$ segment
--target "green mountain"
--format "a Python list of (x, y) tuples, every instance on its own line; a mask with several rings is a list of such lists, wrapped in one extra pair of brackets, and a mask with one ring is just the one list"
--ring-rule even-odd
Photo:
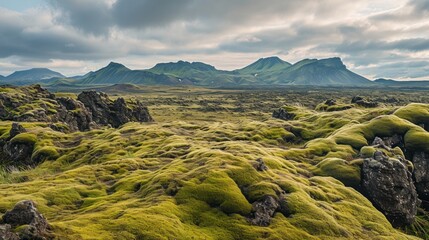
[(3, 79), (3, 82), (10, 84), (21, 85), (26, 84), (30, 84), (38, 82), (43, 83), (43, 81), (53, 78), (65, 78), (65, 76), (60, 73), (51, 70), (46, 68), (35, 68), (21, 71), (17, 71), (8, 76)]
[(179, 61), (175, 63), (172, 62), (168, 63), (161, 63), (148, 70), (148, 71), (159, 74), (165, 74), (183, 79), (187, 79), (197, 85), (206, 86), (222, 86), (231, 85), (250, 84), (255, 83), (254, 77), (240, 74), (239, 72), (235, 72), (219, 70), (212, 66), (204, 63), (198, 62), (193, 62)]
[(305, 59), (292, 65), (289, 63), (277, 57), (269, 57), (267, 58), (262, 58), (251, 64), (243, 68), (232, 71), (218, 70), (213, 66), (200, 62), (190, 62), (182, 61), (156, 64), (153, 68), (145, 70), (132, 70), (121, 64), (112, 62), (105, 67), (93, 72), (90, 72), (82, 76), (67, 78), (60, 74), (47, 69), (34, 69), (17, 72), (3, 80), (3, 82), (18, 85), (35, 83), (39, 83), (46, 86), (64, 85), (90, 85), (99, 84), (103, 85), (120, 84), (165, 85), (191, 85), (216, 87), (235, 86), (291, 85), (339, 86), (355, 86), (370, 85), (374, 83), (363, 77), (347, 69), (340, 58), (319, 59)]
[(241, 69), (240, 69), (236, 71), (242, 74), (249, 74), (253, 75), (261, 73), (266, 72), (278, 71), (283, 70), (293, 65), (277, 57), (269, 57), (267, 58), (261, 58), (255, 62)]
[[(158, 74), (151, 72), (143, 70), (131, 70), (123, 65), (118, 63), (111, 62), (109, 65), (97, 71), (88, 74), (84, 76), (79, 80), (76, 81), (76, 83), (83, 84), (113, 84), (122, 83), (145, 84), (152, 85), (156, 84), (169, 85), (182, 84), (182, 80), (175, 77), (162, 74)], [(191, 82), (184, 82), (189, 84)]]
[(347, 69), (341, 60), (342, 59), (336, 57), (336, 58), (323, 59), (319, 60), (315, 59), (304, 59), (283, 70), (265, 73), (259, 75), (259, 78), (272, 84), (304, 85), (316, 85), (323, 86), (321, 85), (356, 86), (367, 85), (372, 83), (371, 81)]

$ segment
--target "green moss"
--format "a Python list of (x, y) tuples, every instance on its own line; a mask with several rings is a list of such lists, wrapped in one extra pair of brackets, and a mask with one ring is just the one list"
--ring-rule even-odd
[(46, 146), (44, 147), (36, 148), (33, 153), (32, 155), (32, 159), (48, 159), (53, 160), (59, 157), (60, 156), (56, 148), (51, 146)]
[(330, 106), (324, 103), (320, 103), (322, 104), (317, 105), (315, 109), (315, 110), (320, 111), (328, 111), (326, 112), (341, 111), (346, 110), (354, 107), (354, 105), (350, 104), (338, 104)]
[(395, 111), (395, 115), (399, 117), (407, 120), (417, 125), (423, 124), (428, 125), (429, 125), (429, 107), (427, 104), (413, 103), (412, 103)]
[(341, 181), (347, 186), (358, 187), (360, 183), (360, 167), (356, 165), (351, 164), (343, 159), (333, 158), (327, 158), (322, 161), (316, 165), (312, 172), (316, 175), (323, 176), (330, 176), (335, 178)]
[(246, 190), (247, 194), (245, 195), (249, 196), (247, 198), (250, 202), (254, 202), (263, 198), (266, 196), (271, 196), (275, 198), (277, 198), (277, 197), (281, 191), (280, 187), (277, 185), (272, 183), (266, 182), (259, 182), (259, 183), (249, 186)]
[(37, 142), (37, 136), (35, 134), (29, 133), (22, 133), (15, 136), (15, 137), (11, 139), (11, 142), (16, 143), (34, 144)]
[(411, 129), (405, 134), (404, 139), (405, 143), (405, 147), (413, 151), (422, 151), (429, 152), (429, 133), (421, 129), (417, 128), (413, 129)]
[(376, 152), (377, 149), (373, 148), (375, 147), (369, 146), (365, 146), (360, 149), (360, 151), (359, 156), (363, 158), (369, 158), (373, 157), (375, 152)]
[(202, 183), (186, 183), (176, 196), (177, 201), (180, 203), (186, 203), (190, 199), (196, 199), (205, 202), (211, 206), (219, 208), (226, 213), (238, 213), (244, 215), (250, 214), (251, 209), (251, 205), (242, 194), (235, 182), (226, 174), (221, 172), (211, 172)]

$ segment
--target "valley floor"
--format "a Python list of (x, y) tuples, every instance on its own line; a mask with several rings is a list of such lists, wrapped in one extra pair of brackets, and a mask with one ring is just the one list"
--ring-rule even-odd
[[(409, 159), (409, 152), (429, 152), (429, 135), (423, 126), (429, 126), (429, 95), (424, 91), (341, 89), (257, 89), (250, 90), (187, 88), (141, 87), (133, 93), (126, 93), (118, 89), (110, 89), (109, 95), (113, 98), (120, 96), (126, 99), (138, 99), (148, 107), (154, 121), (149, 123), (128, 123), (116, 129), (107, 127), (85, 132), (64, 133), (52, 130), (47, 123), (23, 122), (22, 125), (35, 140), (36, 149), (48, 152), (46, 160), (35, 168), (17, 168), (0, 170), (0, 216), (21, 200), (30, 199), (37, 203), (37, 208), (49, 221), (58, 239), (405, 239), (428, 238), (429, 222), (427, 212), (419, 207), (415, 225), (395, 229), (387, 218), (361, 193), (362, 163), (366, 153), (375, 137), (390, 137), (396, 134), (404, 137), (403, 157)], [(378, 103), (378, 107), (366, 108), (349, 102), (356, 94)], [(295, 116), (286, 120), (273, 118), (271, 113), (281, 107)], [(0, 134), (4, 139), (9, 133), (12, 122), (2, 121), (0, 125)], [(334, 98), (339, 109), (325, 108), (320, 104)], [(56, 96), (75, 96), (70, 93), (57, 93)], [(257, 215), (261, 213), (267, 218), (261, 219)]]

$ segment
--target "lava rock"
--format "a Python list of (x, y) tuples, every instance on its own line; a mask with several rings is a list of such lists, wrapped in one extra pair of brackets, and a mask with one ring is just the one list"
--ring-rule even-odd
[(336, 104), (336, 100), (334, 99), (329, 99), (325, 101), (325, 104), (329, 106), (337, 105)]
[(414, 171), (413, 173), (416, 187), (419, 198), (423, 200), (423, 202), (422, 206), (427, 210), (429, 210), (429, 154), (424, 152), (417, 152), (415, 153), (414, 153), (412, 161), (414, 165)]
[(0, 240), (20, 240), (19, 235), (12, 231), (11, 225), (7, 224), (2, 224), (4, 225), (0, 225)]
[(268, 170), (268, 168), (262, 158), (258, 158), (256, 161), (255, 169), (258, 171), (264, 171)]
[(91, 112), (89, 112), (83, 103), (70, 98), (57, 98), (57, 101), (60, 105), (60, 109), (57, 114), (58, 116), (58, 120), (62, 122), (66, 123), (71, 131), (86, 131), (96, 127), (97, 126), (93, 120)]
[(297, 116), (293, 113), (290, 113), (286, 110), (284, 108), (280, 108), (276, 110), (275, 110), (272, 115), (273, 118), (276, 118), (284, 120), (292, 120)]
[(0, 163), (9, 163), (5, 165), (17, 166), (26, 165), (30, 166), (34, 165), (31, 158), (34, 148), (34, 142), (17, 142), (11, 141), (14, 137), (21, 133), (26, 132), (26, 129), (18, 123), (13, 123), (11, 129), (9, 133), (9, 138), (7, 138), (5, 142), (0, 143), (2, 145), (2, 149), (1, 154)]
[(42, 240), (47, 239), (53, 239), (53, 235), (49, 233), (50, 227), (45, 217), (41, 214), (38, 211), (35, 207), (34, 202), (30, 200), (24, 200), (17, 203), (12, 210), (5, 213), (2, 218), (2, 223), (0, 230), (0, 234), (3, 230), (5, 236), (9, 235), (13, 237), (10, 239), (18, 239), (13, 234), (11, 235), (11, 229), (16, 229), (17, 227), (21, 227), (18, 234), (20, 239), (38, 239)]
[(352, 98), (351, 103), (356, 104), (363, 107), (368, 108), (373, 108), (378, 106), (378, 103), (373, 101), (368, 101), (362, 97), (358, 96), (356, 96)]
[(16, 136), (17, 135), (21, 133), (27, 132), (26, 131), (26, 129), (20, 124), (15, 122), (13, 123), (12, 124), (11, 129), (9, 133), (9, 140)]
[(373, 157), (365, 159), (362, 166), (362, 176), (361, 183), (363, 192), (374, 205), (378, 209), (384, 214), (394, 227), (401, 227), (412, 224), (414, 221), (418, 206), (420, 205), (420, 200), (418, 200), (416, 189), (413, 183), (412, 177), (406, 166), (399, 159), (389, 159), (382, 151), (376, 151)]
[(128, 105), (123, 98), (119, 98), (114, 101), (110, 100), (106, 94), (93, 91), (85, 91), (78, 95), (78, 100), (81, 101), (88, 110), (92, 115), (92, 119), (96, 124), (105, 126), (109, 125), (116, 128), (124, 124), (132, 121), (143, 122), (149, 122), (153, 121), (152, 117), (151, 117), (147, 108), (142, 105), (138, 100), (133, 107)]
[(250, 222), (255, 225), (262, 226), (269, 226), (271, 219), (279, 208), (280, 206), (278, 202), (274, 197), (270, 196), (267, 196), (257, 201), (252, 204), (253, 209), (252, 213), (252, 217), (250, 218)]
[(92, 91), (85, 91), (78, 95), (78, 100), (81, 101), (88, 110), (92, 115), (92, 119), (97, 123), (101, 125), (108, 125), (110, 124), (109, 119), (111, 118), (110, 113), (109, 105), (111, 101), (105, 93)]

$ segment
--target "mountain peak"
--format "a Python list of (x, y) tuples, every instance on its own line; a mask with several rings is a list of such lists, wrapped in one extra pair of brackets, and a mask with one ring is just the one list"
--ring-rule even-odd
[(283, 69), (287, 68), (292, 65), (276, 56), (272, 56), (272, 57), (261, 58), (259, 59), (255, 62), (242, 69), (238, 70), (239, 72), (244, 73), (256, 74), (265, 71), (269, 71)]
[(270, 56), (272, 57), (261, 58), (258, 60), (257, 61), (257, 62), (261, 62), (274, 63), (274, 64), (277, 63), (282, 63), (286, 62), (284, 61), (277, 56)]
[(331, 58), (323, 59), (319, 60), (319, 63), (329, 67), (335, 67), (342, 68), (346, 68), (346, 67), (342, 61), (341, 58), (337, 57), (335, 57)]
[(189, 70), (208, 71), (216, 71), (215, 67), (211, 65), (200, 62), (191, 62), (180, 60), (177, 62), (163, 63), (159, 63), (155, 65), (151, 70), (150, 68), (151, 71), (163, 73), (165, 72)]
[(105, 67), (110, 68), (126, 68), (126, 66), (122, 64), (118, 63), (111, 61), (113, 62), (111, 62)]

